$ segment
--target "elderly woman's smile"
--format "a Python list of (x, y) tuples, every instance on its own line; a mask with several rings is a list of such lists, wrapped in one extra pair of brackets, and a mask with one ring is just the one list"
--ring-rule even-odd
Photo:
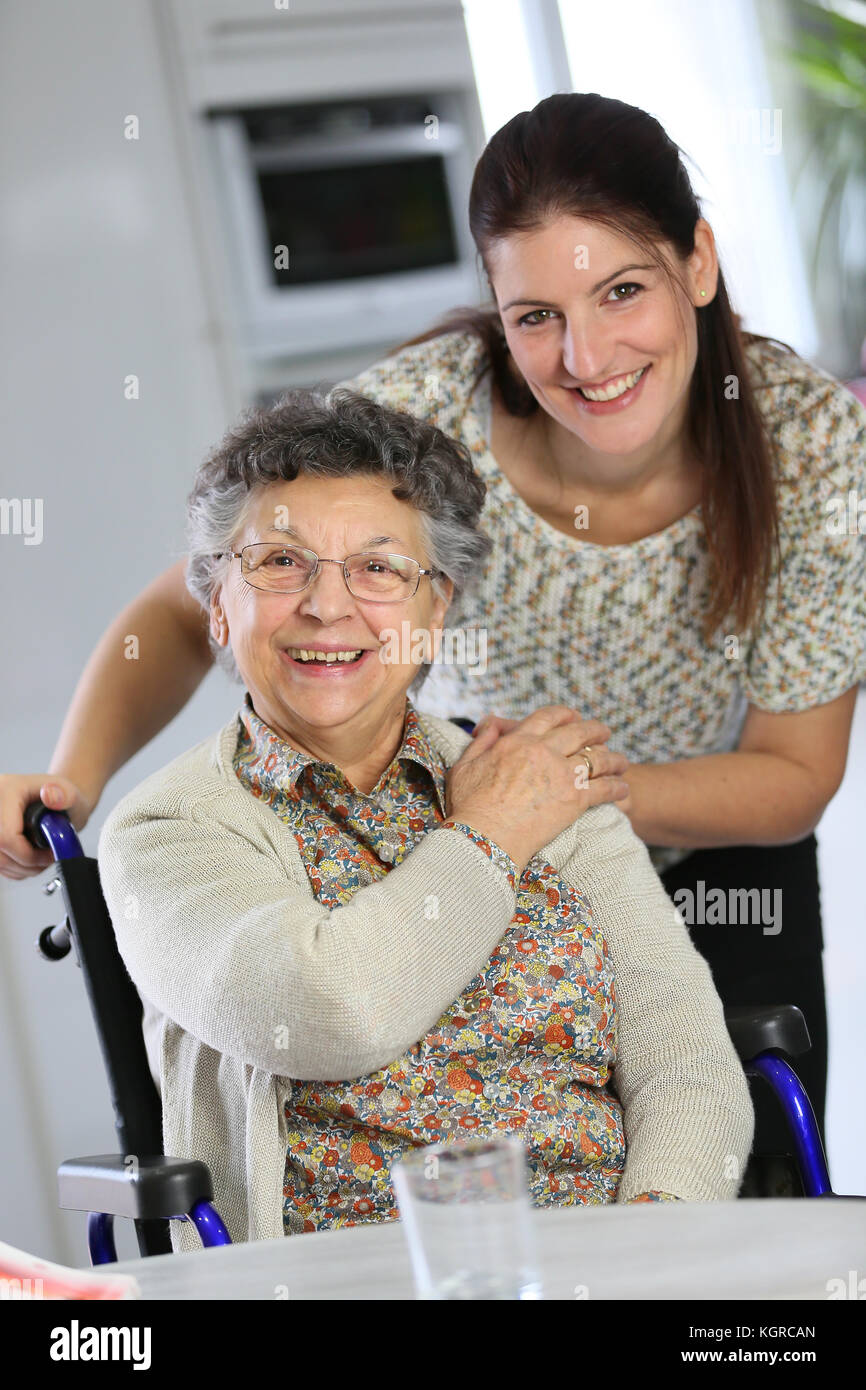
[[(228, 642), (257, 714), (294, 746), (358, 772), (358, 758), (377, 749), (384, 768), (400, 743), (407, 689), (420, 671), (411, 646), (395, 651), (388, 637), (408, 622), (411, 633), (434, 633), (441, 628), (453, 585), (417, 571), (435, 569), (418, 508), (396, 497), (385, 479), (376, 476), (328, 477), (301, 473), (293, 481), (275, 481), (255, 493), (233, 540), (234, 557), (211, 606), (211, 632), (221, 646)], [(351, 590), (345, 581), (342, 562), (350, 558)]]
[[(341, 648), (315, 647), (304, 648), (289, 647), (286, 654), (295, 665), (332, 668), (336, 670), (339, 665), (357, 667), (372, 648), (366, 649), (349, 650)], [(320, 675), (324, 673), (314, 669), (310, 674)]]

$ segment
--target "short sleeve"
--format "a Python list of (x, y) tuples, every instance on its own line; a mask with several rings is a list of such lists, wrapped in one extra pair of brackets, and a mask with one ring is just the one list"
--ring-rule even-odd
[(462, 418), (471, 392), (477, 380), (482, 358), (482, 346), (476, 334), (456, 330), (401, 349), (351, 378), (339, 382), (338, 386), (352, 389), (382, 405), (416, 416), (459, 438)]
[(801, 369), (800, 378), (782, 383), (774, 393), (775, 419), (769, 422), (779, 450), (780, 472), (779, 502), (781, 566), (773, 572), (765, 611), (751, 636), (740, 683), (747, 700), (768, 712), (797, 712), (830, 702), (866, 677), (866, 409), (844, 386), (797, 359)]
[(337, 387), (351, 389), (382, 405), (418, 416), (430, 414), (429, 404), (425, 410), (424, 391), (425, 377), (430, 369), (430, 348), (426, 343), (410, 349), (405, 349), (378, 362), (349, 379), (338, 382)]

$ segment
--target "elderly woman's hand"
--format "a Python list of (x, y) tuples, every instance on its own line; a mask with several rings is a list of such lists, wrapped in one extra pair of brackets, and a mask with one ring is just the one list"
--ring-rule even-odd
[[(611, 752), (604, 746), (612, 730), (598, 720), (582, 720), (565, 706), (544, 706), (502, 733), (498, 717), (487, 720), (449, 772), (446, 783), (449, 817), (471, 826), (501, 846), (522, 870), (533, 855), (593, 805), (627, 798), (629, 785), (621, 778), (628, 764), (624, 755)], [(593, 774), (589, 780), (581, 750), (590, 745)]]

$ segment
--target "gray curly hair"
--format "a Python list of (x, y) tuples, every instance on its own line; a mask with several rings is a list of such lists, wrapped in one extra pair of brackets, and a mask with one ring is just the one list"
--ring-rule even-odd
[[(478, 527), (487, 488), (474, 470), (468, 448), (429, 422), (377, 403), (347, 387), (335, 387), (327, 393), (301, 388), (290, 389), (273, 406), (249, 408), (199, 467), (187, 505), (187, 588), (206, 611), (231, 562), (226, 556), (261, 490), (274, 482), (295, 480), (299, 473), (335, 477), (367, 474), (383, 476), (391, 483), (393, 495), (416, 506), (431, 564), (453, 582), (455, 598), (468, 587), (491, 548), (491, 541)], [(208, 635), (216, 664), (234, 680), (242, 681), (230, 645), (221, 647)], [(419, 690), (431, 667), (425, 662), (409, 688)], [(442, 580), (431, 580), (437, 594), (443, 596)]]

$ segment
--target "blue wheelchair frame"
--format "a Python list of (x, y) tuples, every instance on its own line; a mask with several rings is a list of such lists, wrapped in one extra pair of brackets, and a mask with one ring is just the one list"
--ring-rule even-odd
[[(25, 833), (36, 847), (50, 847), (61, 874), (46, 886), (47, 893), (62, 884), (67, 914), (64, 922), (41, 932), (37, 945), (45, 959), (60, 960), (74, 947), (93, 1011), (111, 1091), (121, 1155), (99, 1155), (65, 1161), (58, 1169), (59, 1206), (88, 1212), (88, 1245), (93, 1265), (116, 1261), (113, 1228), (115, 1215), (133, 1219), (142, 1256), (171, 1252), (168, 1219), (192, 1220), (205, 1247), (232, 1244), (228, 1232), (213, 1204), (212, 1176), (204, 1162), (165, 1157), (162, 1151), (161, 1102), (150, 1071), (141, 1030), (142, 1004), (121, 958), (99, 882), (97, 861), (86, 856), (65, 812), (51, 812), (38, 800), (25, 811)], [(825, 1155), (811, 1103), (796, 1073), (784, 1056), (802, 1055), (811, 1045), (803, 1013), (793, 1005), (726, 1007), (725, 1022), (747, 1075), (763, 1077), (778, 1098), (790, 1129), (805, 1197), (840, 1197), (832, 1191)]]

